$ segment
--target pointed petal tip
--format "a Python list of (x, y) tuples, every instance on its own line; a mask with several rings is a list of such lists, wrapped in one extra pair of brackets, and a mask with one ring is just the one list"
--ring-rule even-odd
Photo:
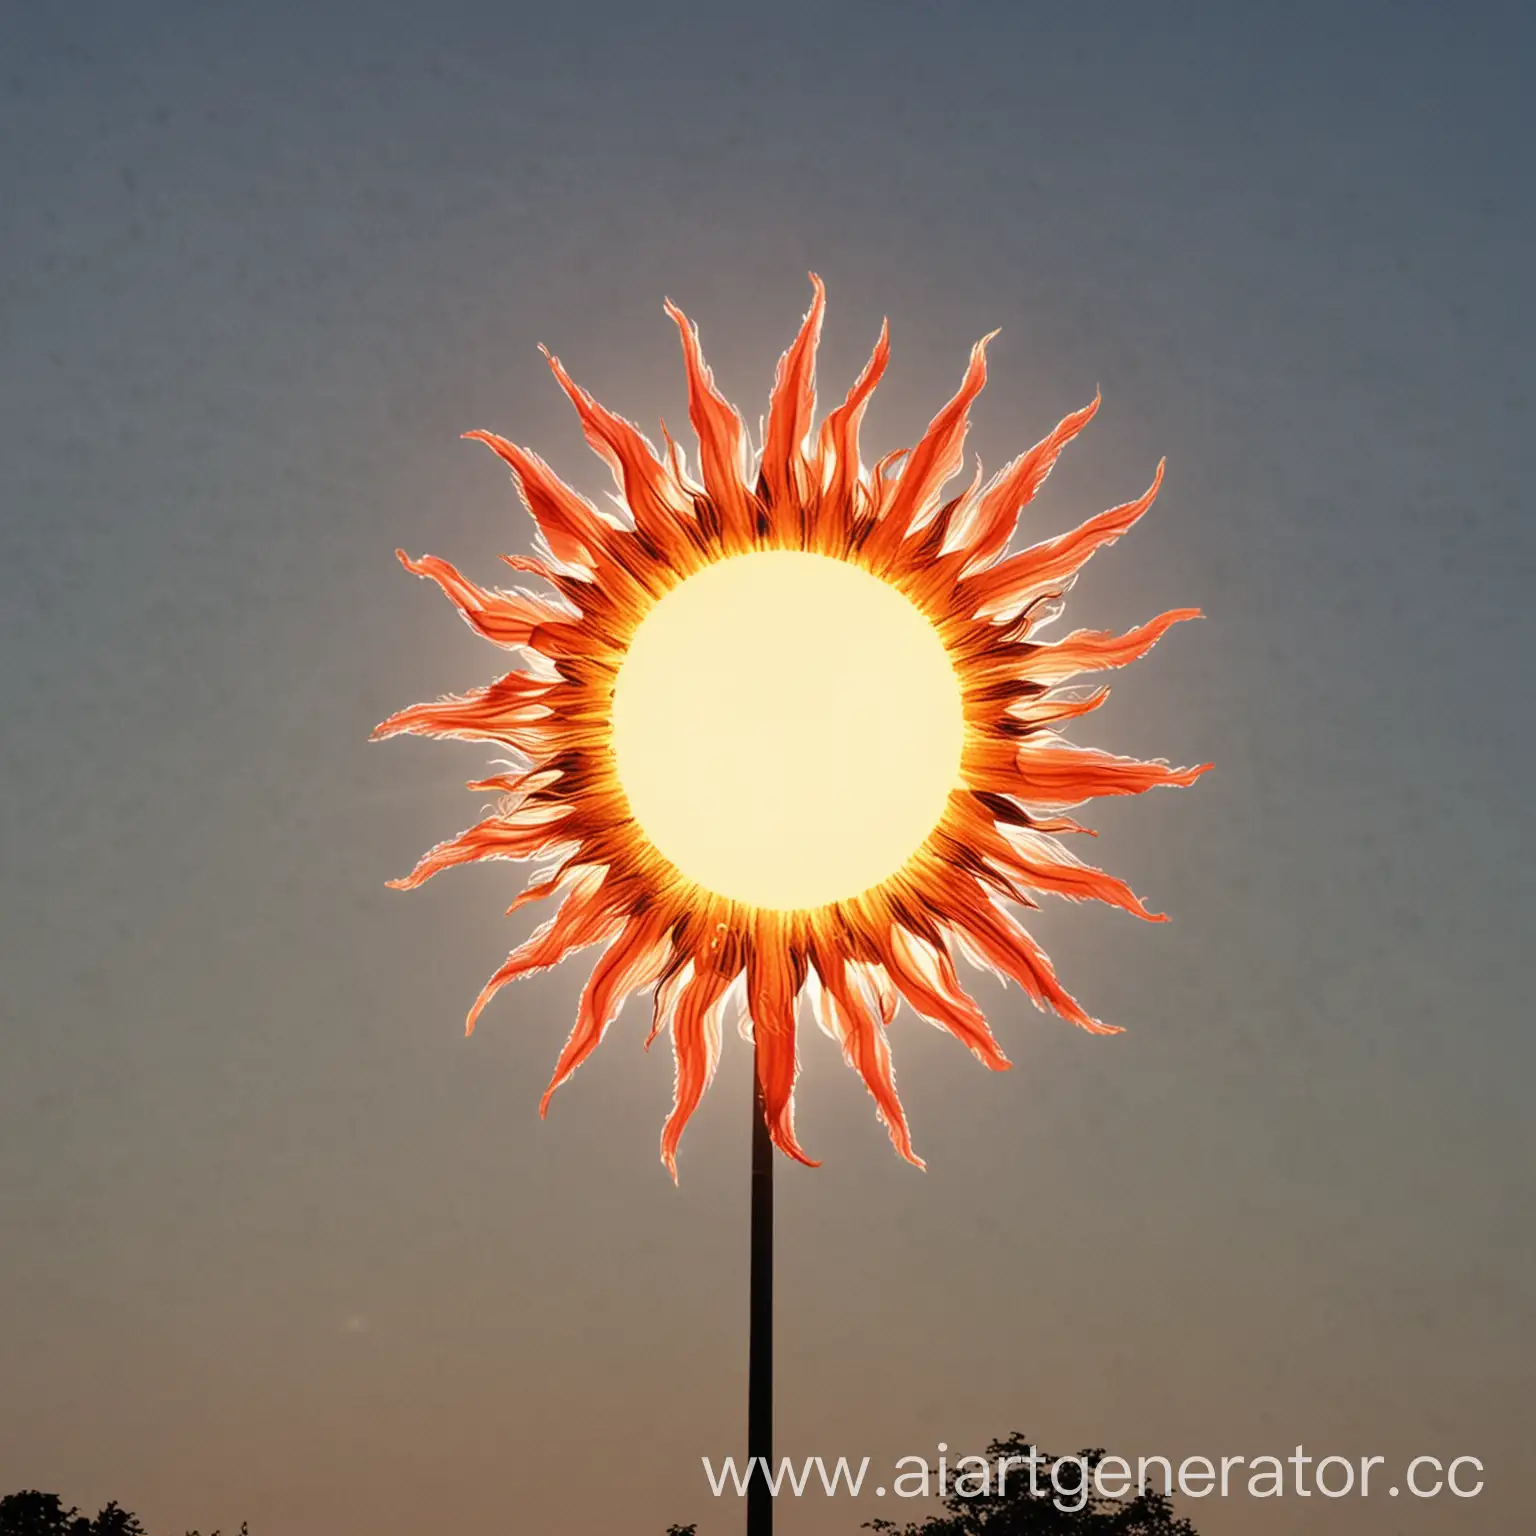
[(465, 1026), (466, 1037), (473, 1033), (478, 1020), (484, 1009), (499, 988), (499, 985), (494, 978), (481, 992), (472, 1005), (466, 1017)]
[(822, 1166), (821, 1160), (810, 1157), (800, 1145), (792, 1133), (769, 1126), (770, 1138), (777, 1149), (788, 1158), (808, 1167), (815, 1168)]
[(1182, 608), (1169, 611), (1148, 622), (1153, 625), (1160, 625), (1159, 636), (1175, 625), (1205, 618), (1203, 610), (1196, 608)]
[(987, 377), (987, 348), (999, 333), (997, 329), (982, 337), (973, 345), (960, 391), (972, 400), (984, 385)]
[(1124, 1026), (1111, 1025), (1085, 1014), (1082, 1020), (1072, 1020), (1087, 1032), (1094, 1035), (1107, 1037), (1121, 1035), (1127, 1032)]

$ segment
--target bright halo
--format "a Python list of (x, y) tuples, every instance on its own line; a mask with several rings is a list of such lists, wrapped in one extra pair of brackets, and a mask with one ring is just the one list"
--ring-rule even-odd
[(853, 563), (799, 551), (773, 550), (727, 559), (707, 567), (663, 596), (638, 627), (617, 676), (611, 725), (618, 777), (641, 831), (683, 874), (715, 894), (754, 907), (805, 910), (856, 896), (897, 872), (930, 836), (959, 782), (965, 721), (959, 680), (934, 625), (898, 590)]

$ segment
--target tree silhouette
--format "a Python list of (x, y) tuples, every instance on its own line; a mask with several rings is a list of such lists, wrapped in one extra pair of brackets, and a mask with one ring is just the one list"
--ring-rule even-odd
[(91, 1536), (145, 1536), (144, 1528), (135, 1515), (119, 1507), (113, 1500), (97, 1516), (89, 1528)]
[[(1160, 1492), (1140, 1492), (1135, 1498), (1110, 1499), (1099, 1496), (1092, 1474), (1107, 1457), (1102, 1449), (1085, 1450), (1075, 1459), (1037, 1453), (1033, 1480), (1028, 1465), (1013, 1465), (1000, 1490), (996, 1473), (1001, 1457), (1016, 1458), (1022, 1463), (1035, 1454), (1033, 1444), (1017, 1432), (1006, 1440), (993, 1442), (988, 1449), (990, 1471), (984, 1486), (979, 1467), (967, 1480), (965, 1462), (950, 1471), (955, 1480), (943, 1501), (946, 1514), (902, 1526), (883, 1518), (866, 1523), (866, 1528), (896, 1536), (1199, 1536), (1190, 1521), (1174, 1515), (1170, 1499)], [(1088, 1477), (1086, 1490), (1080, 1478)]]
[[(112, 1501), (92, 1519), (72, 1507), (66, 1509), (58, 1495), (29, 1490), (0, 1498), (0, 1536), (148, 1536), (136, 1515)], [(243, 1522), (238, 1536), (249, 1536), (248, 1526)], [(189, 1531), (185, 1536), (201, 1536), (198, 1531)], [(222, 1536), (216, 1529), (210, 1536)]]
[(31, 1490), (0, 1498), (0, 1536), (145, 1536), (144, 1528), (135, 1515), (123, 1509), (114, 1501), (103, 1508), (93, 1521), (72, 1507), (66, 1509), (58, 1495)]
[(73, 1508), (65, 1509), (57, 1495), (28, 1490), (0, 1498), (0, 1536), (83, 1536), (90, 1528), (90, 1522)]

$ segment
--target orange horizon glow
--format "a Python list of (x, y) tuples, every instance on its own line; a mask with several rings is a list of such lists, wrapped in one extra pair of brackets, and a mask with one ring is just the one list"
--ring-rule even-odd
[(742, 419), (716, 390), (692, 324), (667, 302), (681, 333), (700, 463), (696, 479), (664, 427), (664, 453), (575, 384), (554, 356), (548, 362), (617, 483), (621, 512), (602, 511), (570, 488), (536, 455), (489, 432), (469, 432), (503, 458), (538, 528), (540, 554), (502, 558), (553, 591), (483, 589), (433, 555), (401, 562), (439, 584), (476, 632), (528, 661), (488, 686), (403, 710), (376, 728), (375, 739), (403, 733), (491, 742), (516, 754), (522, 766), (469, 786), (503, 797), (495, 813), (429, 852), (397, 887), (410, 889), (446, 868), (489, 858), (544, 862), (511, 908), (558, 894), (559, 908), (490, 978), (469, 1012), (468, 1028), (503, 984), (602, 944), (541, 1107), (598, 1045), (630, 993), (655, 989), (650, 1042), (670, 1028), (676, 1067), (674, 1106), (662, 1133), (662, 1158), (675, 1178), (678, 1141), (717, 1066), (728, 1012), (753, 1042), (769, 1130), (781, 1151), (808, 1164), (793, 1118), (800, 998), (867, 1084), (898, 1153), (920, 1166), (895, 1086), (887, 1030), (901, 1000), (997, 1070), (1009, 1063), (954, 968), (956, 954), (1018, 983), (1035, 1003), (1094, 1033), (1119, 1033), (1083, 1011), (1008, 906), (1036, 907), (1031, 890), (1102, 902), (1159, 921), (1120, 879), (1076, 860), (1057, 838), (1086, 830), (1064, 813), (1087, 799), (1192, 783), (1209, 765), (1183, 769), (1070, 745), (1055, 728), (1102, 705), (1109, 691), (1063, 692), (1067, 679), (1133, 662), (1195, 609), (1172, 610), (1121, 636), (1079, 630), (1052, 644), (1031, 638), (1094, 551), (1119, 539), (1150, 507), (1160, 485), (1060, 536), (1008, 554), (1018, 515), (1100, 404), (1097, 397), (987, 482), (944, 502), (940, 490), (961, 468), (969, 407), (985, 382), (985, 340), (975, 346), (961, 386), (916, 445), (865, 469), (857, 454), (861, 417), (889, 358), (887, 329), (845, 400), (814, 429), (814, 365), (825, 291), (813, 274), (814, 301), (775, 378), (761, 452), (752, 457)]

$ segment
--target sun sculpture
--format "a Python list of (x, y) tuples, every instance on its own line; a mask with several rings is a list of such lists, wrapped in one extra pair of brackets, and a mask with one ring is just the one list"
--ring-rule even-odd
[(1037, 1004), (1094, 1033), (1117, 1033), (1079, 1006), (1010, 908), (1036, 906), (1032, 892), (1101, 901), (1158, 921), (1121, 879), (1079, 861), (1058, 839), (1086, 830), (1065, 813), (1088, 799), (1191, 784), (1203, 772), (1072, 745), (1058, 728), (1102, 704), (1109, 690), (1063, 688), (1073, 678), (1133, 662), (1195, 609), (1172, 610), (1122, 635), (1080, 629), (1051, 644), (1036, 637), (1083, 564), (1147, 512), (1161, 484), (1057, 537), (1008, 553), (1018, 516), (1099, 405), (1097, 397), (983, 485), (980, 469), (958, 497), (941, 494), (962, 465), (968, 409), (985, 382), (985, 340), (974, 347), (961, 386), (916, 445), (866, 468), (859, 459), (860, 420), (889, 359), (886, 328), (848, 396), (815, 427), (814, 365), (825, 292), (813, 275), (814, 302), (778, 368), (759, 450), (713, 382), (693, 325), (668, 302), (681, 333), (698, 472), (663, 427), (663, 452), (574, 383), (556, 357), (548, 362), (618, 484), (612, 511), (580, 497), (537, 455), (486, 431), (469, 432), (506, 462), (539, 531), (539, 555), (502, 557), (548, 590), (482, 588), (437, 557), (399, 557), (412, 573), (435, 580), (478, 634), (522, 659), (491, 685), (400, 711), (374, 732), (488, 741), (515, 754), (516, 768), (469, 785), (501, 799), (493, 814), (431, 850), (397, 887), (412, 888), (448, 867), (494, 858), (536, 862), (530, 882), (509, 909), (555, 897), (559, 908), (489, 979), (469, 1012), (469, 1028), (502, 985), (601, 945), (541, 1108), (598, 1045), (630, 993), (655, 988), (650, 1041), (669, 1028), (676, 1062), (675, 1102), (662, 1134), (662, 1158), (675, 1177), (679, 1139), (715, 1070), (730, 1017), (754, 1043), (759, 1099), (773, 1143), (808, 1164), (793, 1125), (800, 999), (864, 1080), (899, 1154), (918, 1164), (895, 1083), (887, 1031), (901, 1003), (956, 1037), (990, 1069), (1009, 1061), (957, 975), (957, 955), (1015, 981)]

